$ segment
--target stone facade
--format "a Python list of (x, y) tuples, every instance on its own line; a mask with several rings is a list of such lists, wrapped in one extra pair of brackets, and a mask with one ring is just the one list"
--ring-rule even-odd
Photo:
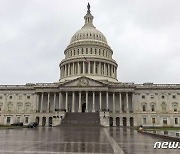
[(66, 114), (66, 112), (99, 112), (100, 116), (101, 124), (105, 126), (136, 126), (140, 125), (149, 126), (169, 126), (180, 127), (180, 84), (157, 84), (149, 83), (139, 84), (118, 82), (117, 77), (117, 63), (112, 57), (113, 51), (108, 44), (104, 35), (93, 26), (93, 19), (90, 10), (88, 10), (84, 18), (85, 22), (84, 26), (74, 34), (70, 42), (70, 43), (64, 51), (65, 57), (59, 65), (60, 69), (60, 78), (59, 82), (51, 83), (43, 83), (20, 85), (0, 85), (0, 125), (9, 125), (16, 122), (22, 122), (27, 125), (30, 122), (37, 121), (42, 126), (46, 126), (50, 125), (54, 126), (59, 125)]

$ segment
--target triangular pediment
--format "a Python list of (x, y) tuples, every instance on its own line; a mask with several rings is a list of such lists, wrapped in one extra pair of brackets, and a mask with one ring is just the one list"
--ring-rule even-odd
[(69, 81), (61, 85), (61, 86), (70, 87), (100, 87), (105, 86), (107, 85), (101, 82), (90, 78), (84, 77), (79, 77), (79, 78)]

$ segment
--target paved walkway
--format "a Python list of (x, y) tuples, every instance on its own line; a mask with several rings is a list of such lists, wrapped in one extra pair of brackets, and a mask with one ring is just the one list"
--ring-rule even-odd
[(178, 154), (180, 149), (175, 150), (161, 149), (154, 149), (153, 146), (156, 141), (163, 141), (160, 139), (151, 137), (151, 136), (144, 135), (128, 129), (118, 128), (99, 128), (87, 127), (81, 128), (73, 127), (75, 128), (57, 127), (52, 128), (48, 128), (26, 129), (18, 129), (0, 130), (0, 154), (61, 154), (65, 153), (68, 154), (77, 153), (81, 154), (86, 153), (100, 153), (105, 154), (103, 153), (109, 154), (113, 153), (120, 154), (157, 154), (155, 153), (162, 154), (160, 153), (167, 154)]

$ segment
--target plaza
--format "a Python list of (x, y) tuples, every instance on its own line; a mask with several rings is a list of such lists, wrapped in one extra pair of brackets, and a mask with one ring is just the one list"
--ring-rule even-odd
[(163, 139), (157, 138), (152, 137), (144, 134), (137, 133), (137, 131), (124, 128), (110, 127), (111, 128), (95, 127), (85, 127), (42, 127), (35, 129), (8, 129), (0, 130), (0, 153), (3, 154), (65, 154), (63, 153), (71, 154), (69, 153), (75, 154), (92, 153), (97, 154), (95, 153), (108, 154), (145, 154), (143, 153), (150, 154), (167, 154), (172, 153), (170, 154), (175, 154), (179, 153), (179, 149), (154, 149), (154, 143), (158, 141), (163, 141)]

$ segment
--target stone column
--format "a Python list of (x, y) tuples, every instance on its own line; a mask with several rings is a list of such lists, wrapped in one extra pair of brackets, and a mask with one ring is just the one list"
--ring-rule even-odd
[(62, 92), (59, 92), (59, 111), (61, 111), (62, 107)]
[(75, 73), (75, 68), (74, 70), (75, 66), (73, 61), (73, 65), (72, 68), (73, 66), (72, 75), (76, 74)]
[(101, 62), (99, 62), (98, 76), (99, 75), (101, 75)]
[(94, 76), (96, 73), (96, 62), (94, 60), (94, 65), (93, 72)]
[(106, 64), (104, 62), (104, 74), (103, 74), (105, 77), (106, 73)]
[(110, 76), (110, 65), (108, 63), (108, 74), (106, 75)]
[(90, 70), (91, 64), (89, 60), (88, 65), (88, 74), (90, 74)]
[(128, 91), (126, 94), (126, 113), (129, 113), (129, 104), (128, 95)]
[(115, 93), (113, 91), (113, 113), (115, 113)]
[(55, 107), (56, 103), (56, 93), (54, 93), (54, 99), (53, 108), (53, 112), (55, 112), (55, 109), (56, 105)]
[(122, 104), (121, 91), (119, 94), (119, 103), (120, 107), (119, 110), (121, 114), (122, 112)]
[(68, 92), (66, 92), (66, 112), (68, 112)]
[(79, 75), (80, 73), (80, 63), (78, 61), (78, 71), (77, 71)]
[(132, 93), (132, 112), (134, 112), (134, 107), (135, 95), (136, 94)]
[(72, 95), (72, 112), (75, 112), (75, 92), (73, 90)]
[(81, 109), (81, 103), (82, 105), (81, 100), (81, 92), (79, 92), (79, 107), (78, 112), (79, 112), (83, 111)]
[(68, 64), (68, 77), (70, 74), (70, 64)]
[(107, 90), (106, 95), (106, 109), (108, 112), (109, 108), (109, 95)]
[(88, 112), (88, 91), (86, 91), (86, 112)]
[(39, 99), (40, 101), (39, 96), (37, 92), (36, 103), (36, 112), (39, 112)]
[(92, 112), (95, 112), (95, 92), (93, 90), (93, 107)]
[(48, 99), (46, 112), (49, 113), (50, 100), (50, 93), (48, 93)]
[(83, 60), (83, 74), (85, 74), (85, 62)]
[(67, 68), (66, 63), (64, 66), (65, 70), (64, 77), (68, 76), (67, 75)]
[(111, 75), (113, 78), (113, 65), (111, 65)]
[(99, 101), (100, 111), (102, 111), (102, 94), (103, 93), (99, 92)]
[(43, 110), (43, 91), (41, 94), (41, 104), (40, 111), (42, 114)]
[[(34, 93), (33, 102), (33, 110), (36, 114), (37, 106), (37, 95), (38, 94)], [(2, 108), (1, 110), (3, 110)]]

